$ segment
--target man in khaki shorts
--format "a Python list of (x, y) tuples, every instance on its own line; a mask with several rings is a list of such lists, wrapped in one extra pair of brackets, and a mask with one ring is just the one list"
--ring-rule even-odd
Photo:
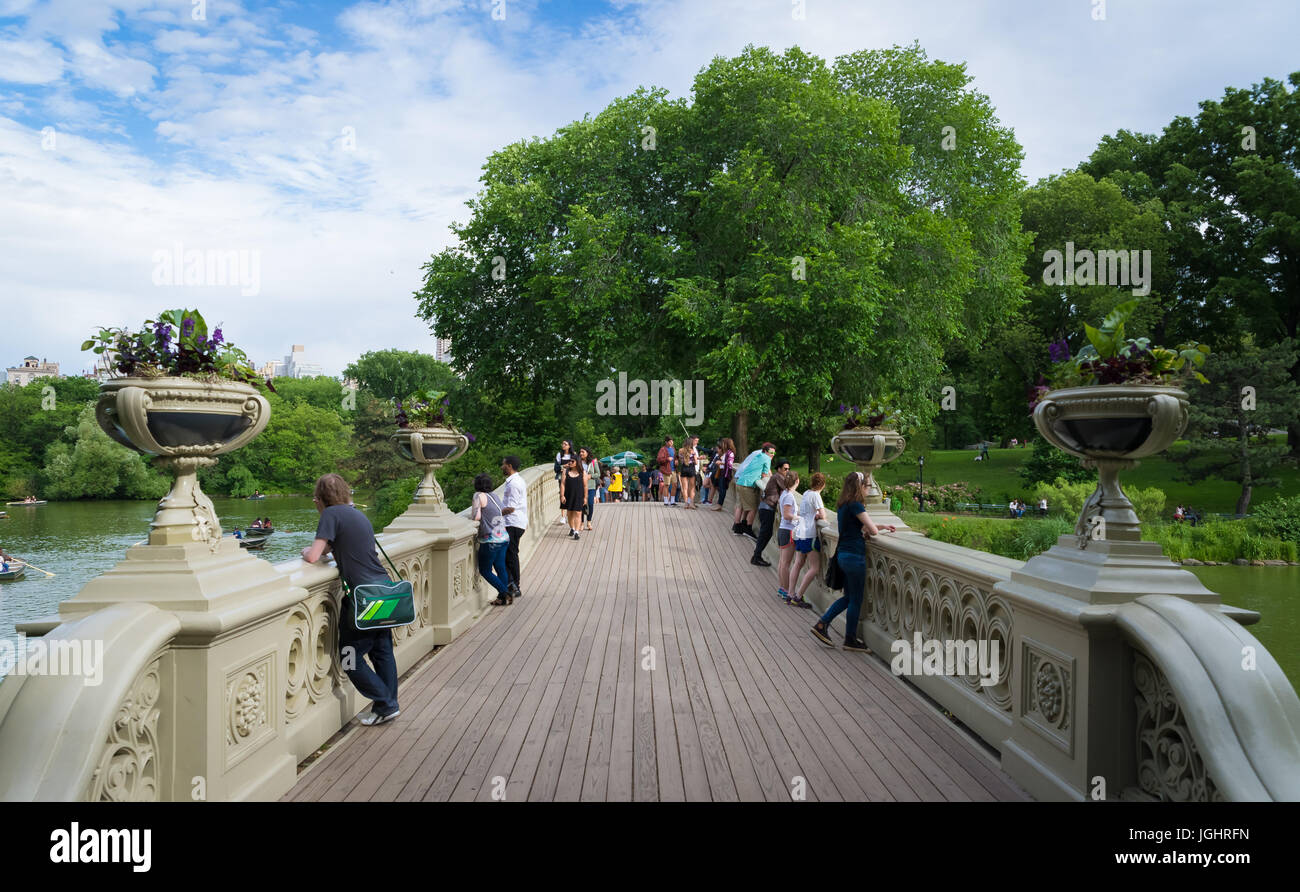
[(657, 454), (656, 461), (658, 467), (663, 476), (659, 492), (665, 505), (676, 505), (674, 493), (673, 488), (677, 478), (675, 471), (676, 459), (673, 437), (666, 437), (663, 445)]
[(737, 467), (735, 479), (738, 501), (733, 526), (733, 534), (755, 537), (752, 526), (761, 493), (756, 487), (759, 481), (770, 472), (771, 463), (777, 447), (766, 441), (759, 449), (754, 451)]

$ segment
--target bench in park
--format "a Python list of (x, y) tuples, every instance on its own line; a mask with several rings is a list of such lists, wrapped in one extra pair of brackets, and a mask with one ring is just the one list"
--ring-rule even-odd
[(963, 502), (957, 502), (955, 509), (956, 513), (986, 514), (996, 516), (1004, 516), (1008, 514), (1008, 504)]

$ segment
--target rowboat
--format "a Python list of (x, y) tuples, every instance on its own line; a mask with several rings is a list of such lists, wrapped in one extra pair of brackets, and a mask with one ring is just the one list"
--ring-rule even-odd
[(257, 529), (242, 530), (242, 537), (238, 539), (240, 546), (246, 549), (257, 549), (265, 546), (266, 542), (275, 531), (274, 529), (269, 530)]
[(47, 500), (38, 500), (36, 501), (12, 501), (5, 503), (10, 506), (41, 506), (47, 504)]
[(12, 581), (17, 580), (23, 577), (27, 566), (21, 562), (9, 562), (10, 569), (6, 571), (0, 571), (0, 581)]
[(246, 497), (248, 501), (249, 500), (262, 500), (266, 498), (266, 494), (261, 494), (259, 495), (253, 495)]

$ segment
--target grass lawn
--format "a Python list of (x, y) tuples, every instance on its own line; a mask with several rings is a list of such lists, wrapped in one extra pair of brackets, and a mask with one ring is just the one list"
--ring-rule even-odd
[[(926, 454), (925, 485), (943, 484), (963, 481), (981, 489), (983, 501), (1002, 503), (1018, 497), (1029, 500), (1032, 488), (1024, 486), (1018, 473), (1020, 466), (1033, 454), (1030, 448), (990, 449), (988, 460), (975, 462), (975, 450), (933, 450)], [(1125, 486), (1142, 488), (1158, 487), (1166, 493), (1168, 514), (1180, 503), (1213, 513), (1233, 513), (1241, 486), (1231, 481), (1211, 479), (1195, 483), (1178, 482), (1173, 478), (1178, 467), (1162, 454), (1142, 460), (1136, 469), (1122, 472), (1120, 478)], [(885, 487), (916, 480), (918, 469), (915, 455), (905, 451), (903, 456), (882, 468), (876, 479)], [(1282, 484), (1278, 487), (1255, 487), (1252, 496), (1252, 507), (1280, 496), (1300, 493), (1300, 468), (1283, 468), (1280, 473)], [(854, 466), (830, 453), (822, 456), (822, 471), (840, 478)], [(790, 462), (803, 481), (807, 479), (807, 462), (802, 458)]]

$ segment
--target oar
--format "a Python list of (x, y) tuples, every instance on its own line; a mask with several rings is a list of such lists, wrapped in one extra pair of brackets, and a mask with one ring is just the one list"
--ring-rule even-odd
[(25, 560), (21, 562), (26, 566), (43, 573), (48, 577), (53, 577), (56, 575), (49, 571), (44, 570), (31, 564)]

